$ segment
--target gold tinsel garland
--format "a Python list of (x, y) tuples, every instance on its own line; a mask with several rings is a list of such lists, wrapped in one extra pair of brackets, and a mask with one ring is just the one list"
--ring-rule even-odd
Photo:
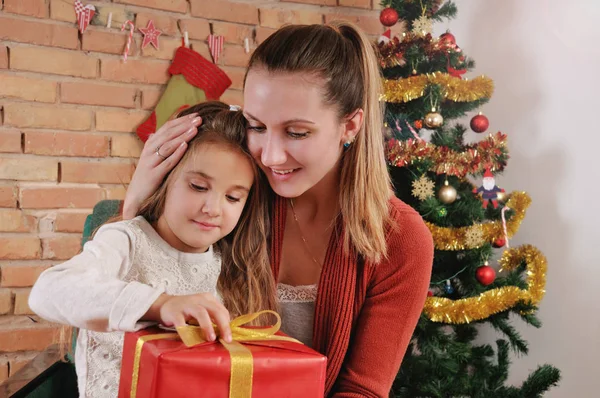
[[(454, 251), (478, 248), (479, 246), (467, 245), (467, 237), (472, 229), (481, 229), (482, 233), (482, 240), (480, 244), (487, 242), (491, 243), (500, 238), (504, 238), (503, 223), (499, 220), (493, 222), (478, 224), (472, 226), (455, 228), (449, 227), (440, 227), (426, 221), (426, 223), (433, 237), (435, 248), (439, 250)], [(518, 230), (522, 221), (525, 217), (525, 213), (531, 202), (530, 197), (524, 192), (512, 192), (506, 205), (515, 212), (512, 217), (507, 222), (507, 232), (509, 237), (512, 237)]]
[(508, 310), (520, 302), (526, 302), (536, 305), (541, 301), (545, 292), (547, 261), (544, 255), (536, 247), (529, 245), (523, 246), (506, 250), (500, 260), (501, 270), (509, 271), (514, 269), (524, 261), (526, 263), (528, 279), (528, 288), (524, 290), (514, 286), (508, 286), (489, 290), (477, 296), (458, 300), (454, 300), (438, 297), (427, 297), (424, 309), (424, 313), (431, 321), (452, 324), (462, 324), (484, 319), (494, 314)]
[(468, 174), (483, 173), (488, 166), (493, 171), (500, 171), (504, 169), (508, 155), (506, 140), (507, 136), (501, 132), (497, 132), (474, 144), (466, 145), (464, 151), (458, 152), (443, 146), (437, 146), (426, 141), (411, 139), (404, 141), (392, 139), (388, 141), (387, 152), (387, 158), (389, 163), (397, 167), (403, 167), (426, 159), (431, 160), (431, 166), (429, 170), (441, 174), (451, 175), (463, 178)]
[(395, 103), (408, 102), (421, 97), (424, 95), (426, 87), (430, 85), (440, 85), (445, 99), (457, 102), (469, 102), (483, 99), (487, 99), (492, 96), (494, 88), (493, 81), (489, 78), (482, 76), (477, 77), (471, 80), (463, 80), (445, 73), (434, 73), (430, 74), (418, 75), (400, 79), (383, 79), (384, 92), (379, 99), (383, 101)]

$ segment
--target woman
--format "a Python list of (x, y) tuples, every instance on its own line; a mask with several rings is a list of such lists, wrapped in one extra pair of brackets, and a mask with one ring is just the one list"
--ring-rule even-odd
[[(423, 307), (429, 283), (433, 256), (432, 238), (418, 213), (394, 197), (385, 163), (383, 141), (382, 109), (378, 99), (381, 87), (377, 61), (369, 39), (351, 23), (338, 22), (327, 25), (287, 26), (274, 33), (256, 49), (250, 60), (244, 87), (244, 115), (249, 123), (247, 137), (249, 150), (267, 177), (274, 193), (272, 218), (271, 263), (278, 290), (285, 331), (307, 343), (328, 357), (326, 395), (338, 397), (387, 396)], [(167, 171), (180, 159), (195, 128), (190, 120), (180, 119), (167, 123), (148, 140), (127, 193), (124, 205), (124, 217), (132, 217), (141, 203), (162, 180)], [(205, 309), (214, 318), (223, 317), (218, 312)]]

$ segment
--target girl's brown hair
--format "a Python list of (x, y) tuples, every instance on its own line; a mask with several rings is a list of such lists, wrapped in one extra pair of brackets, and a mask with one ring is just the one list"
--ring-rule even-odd
[(248, 70), (262, 68), (271, 73), (310, 73), (324, 80), (323, 93), (324, 103), (336, 108), (340, 121), (352, 115), (359, 109), (364, 110), (364, 122), (353, 143), (344, 153), (341, 159), (340, 207), (345, 226), (344, 231), (344, 247), (348, 252), (352, 246), (359, 255), (373, 263), (379, 262), (387, 253), (385, 230), (390, 224), (388, 202), (392, 194), (390, 178), (385, 164), (383, 125), (383, 106), (379, 99), (381, 92), (381, 75), (373, 47), (368, 37), (354, 24), (338, 20), (326, 25), (292, 25), (281, 28), (260, 44), (251, 57)]
[(249, 153), (245, 145), (246, 121), (240, 110), (230, 110), (229, 105), (218, 101), (211, 101), (193, 106), (181, 112), (179, 116), (195, 113), (202, 117), (202, 124), (198, 128), (198, 133), (189, 143), (186, 152), (181, 160), (165, 178), (159, 189), (143, 203), (137, 213), (153, 224), (163, 214), (167, 191), (172, 182), (181, 171), (183, 165), (195, 156), (198, 148), (206, 144), (213, 144), (223, 146), (246, 155), (254, 170), (255, 178), (243, 211), (237, 224), (231, 233), (215, 243), (215, 248), (222, 260), (222, 268), (218, 281), (217, 287), (225, 306), (230, 312), (232, 316), (236, 316), (265, 309), (276, 309), (275, 286), (270, 265), (267, 244), (270, 232), (269, 223), (268, 192), (269, 188), (264, 175), (259, 169)]

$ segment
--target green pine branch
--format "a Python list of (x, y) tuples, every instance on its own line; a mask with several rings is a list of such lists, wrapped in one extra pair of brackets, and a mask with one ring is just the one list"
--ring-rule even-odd
[(456, 6), (451, 0), (445, 3), (433, 14), (432, 19), (438, 22), (442, 22), (445, 18), (447, 20), (455, 18), (458, 10)]
[(552, 387), (557, 386), (561, 377), (558, 369), (550, 365), (543, 365), (539, 367), (532, 373), (528, 377), (521, 387), (522, 397), (540, 397)]
[(498, 331), (501, 332), (509, 339), (511, 347), (516, 353), (521, 354), (528, 355), (528, 344), (521, 336), (513, 326), (508, 323), (508, 312), (504, 312), (491, 317), (490, 317), (489, 321), (493, 328)]

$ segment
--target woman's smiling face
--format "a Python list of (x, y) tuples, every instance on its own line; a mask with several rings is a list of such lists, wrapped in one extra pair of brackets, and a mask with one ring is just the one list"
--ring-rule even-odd
[(323, 99), (324, 80), (314, 75), (303, 73), (271, 73), (259, 68), (252, 68), (247, 75), (244, 92), (244, 114), (249, 123), (247, 138), (250, 152), (267, 176), (271, 186), (278, 195), (290, 198), (297, 197), (319, 183), (326, 176), (335, 169), (343, 150), (343, 143), (347, 140), (345, 124), (341, 122), (334, 107), (325, 105)]

